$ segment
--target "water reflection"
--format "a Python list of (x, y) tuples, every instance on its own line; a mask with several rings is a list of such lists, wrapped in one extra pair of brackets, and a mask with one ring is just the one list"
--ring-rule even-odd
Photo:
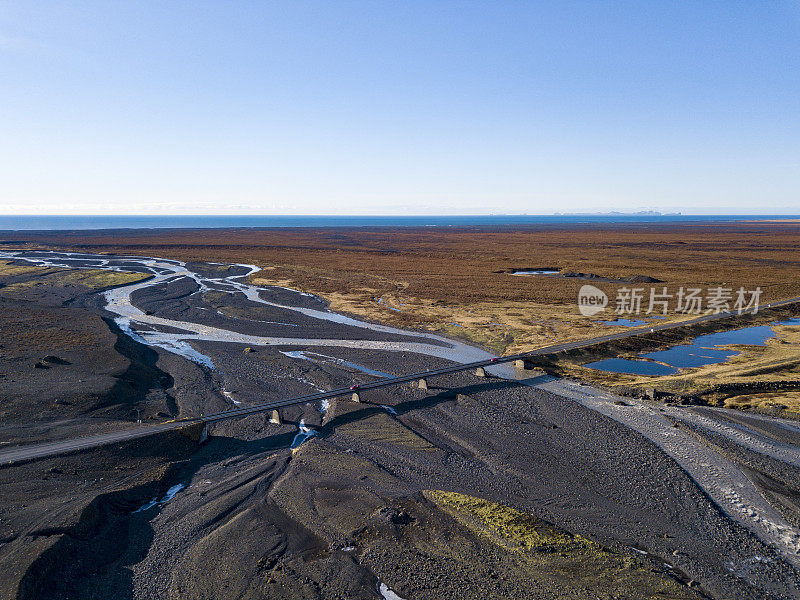
[[(776, 335), (771, 325), (762, 325), (698, 336), (691, 344), (677, 345), (665, 350), (642, 353), (641, 358), (650, 360), (635, 360), (611, 358), (589, 363), (586, 367), (617, 373), (644, 375), (667, 375), (677, 373), (678, 369), (698, 367), (723, 362), (738, 354), (736, 350), (721, 348), (722, 346), (737, 345), (764, 345), (766, 340)], [(800, 325), (800, 318), (795, 318), (776, 323), (775, 325)]]
[(609, 358), (584, 365), (590, 368), (602, 370), (607, 372), (618, 373), (655, 376), (675, 374), (679, 370), (656, 362), (641, 360), (635, 360), (615, 358)]

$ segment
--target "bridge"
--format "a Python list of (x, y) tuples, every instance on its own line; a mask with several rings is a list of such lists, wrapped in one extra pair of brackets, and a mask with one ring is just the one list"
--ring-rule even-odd
[[(712, 322), (747, 315), (751, 312), (724, 311), (673, 323), (658, 324), (648, 328), (617, 332), (584, 340), (546, 346), (528, 352), (449, 366), (442, 368), (373, 381), (355, 386), (314, 393), (282, 400), (256, 404), (198, 417), (173, 420), (153, 425), (147, 425), (125, 430), (38, 444), (10, 447), (0, 451), (0, 466), (19, 463), (137, 439), (172, 431), (183, 431), (198, 441), (205, 440), (208, 425), (222, 421), (272, 411), (272, 421), (280, 423), (279, 409), (298, 404), (350, 396), (352, 401), (359, 402), (367, 391), (411, 382), (426, 390), (429, 379), (439, 376), (473, 370), (478, 377), (487, 377), (487, 368), (507, 363), (515, 363), (516, 367), (523, 369), (532, 359), (628, 338), (641, 337), (708, 322)], [(799, 297), (761, 305), (759, 312), (800, 303)]]

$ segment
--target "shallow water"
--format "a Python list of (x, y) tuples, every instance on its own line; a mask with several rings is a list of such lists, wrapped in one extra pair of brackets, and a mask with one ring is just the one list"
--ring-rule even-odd
[(665, 363), (672, 366), (680, 368), (690, 368), (703, 366), (723, 362), (729, 358), (736, 355), (737, 351), (729, 350), (713, 349), (691, 345), (674, 346), (668, 350), (644, 353), (640, 356)]
[(800, 317), (795, 317), (783, 321), (779, 321), (775, 323), (776, 325), (793, 326), (800, 326)]
[(648, 322), (641, 320), (633, 320), (622, 318), (618, 318), (613, 321), (599, 321), (606, 325), (619, 326), (634, 327), (644, 325)]
[(615, 358), (609, 358), (584, 365), (587, 367), (613, 373), (618, 373), (642, 375), (669, 375), (679, 372), (675, 368), (654, 362), (642, 360), (635, 360)]
[(313, 362), (319, 364), (335, 364), (381, 378), (390, 378), (394, 376), (356, 363), (327, 355), (306, 351), (281, 351), (281, 353), (288, 357)]
[[(233, 342), (253, 346), (321, 346), (353, 348), (392, 352), (412, 352), (441, 358), (458, 363), (471, 362), (492, 357), (489, 352), (433, 334), (409, 331), (363, 321), (327, 310), (274, 303), (261, 297), (259, 287), (240, 281), (260, 269), (255, 265), (231, 264), (240, 270), (240, 274), (213, 278), (206, 278), (190, 270), (185, 262), (148, 257), (101, 257), (110, 262), (98, 268), (120, 271), (134, 269), (155, 274), (153, 278), (147, 281), (105, 291), (106, 309), (117, 316), (126, 333), (136, 335), (138, 341), (178, 354), (208, 368), (213, 368), (212, 360), (190, 345), (191, 341)], [(191, 279), (199, 286), (193, 294), (200, 294), (224, 284), (226, 293), (243, 293), (250, 301), (301, 314), (307, 317), (378, 332), (418, 338), (419, 342), (339, 339), (329, 339), (242, 334), (217, 327), (159, 317), (145, 313), (131, 303), (131, 295), (138, 290), (184, 277)], [(22, 259), (42, 265), (55, 265), (65, 260), (66, 253), (50, 252), (29, 253), (16, 251), (0, 252), (0, 257)], [(97, 268), (100, 257), (88, 254), (70, 253), (68, 258), (72, 267)], [(501, 377), (514, 378), (513, 366), (495, 365), (486, 370)], [(181, 330), (186, 333), (158, 331), (158, 327)], [(136, 327), (146, 326), (156, 330), (145, 331)], [(308, 296), (296, 291), (298, 296)]]
[(511, 274), (517, 276), (534, 275), (555, 275), (559, 274), (560, 270), (526, 270), (522, 271), (515, 271)]
[(135, 513), (144, 512), (156, 506), (162, 505), (172, 500), (177, 493), (186, 487), (184, 483), (179, 483), (169, 488), (161, 500), (154, 498), (138, 509), (131, 512)]
[[(641, 358), (650, 360), (635, 360), (611, 358), (587, 364), (586, 367), (617, 373), (644, 375), (668, 375), (677, 373), (678, 369), (699, 367), (723, 362), (738, 354), (737, 350), (723, 348), (722, 346), (738, 344), (749, 345), (764, 345), (767, 339), (776, 336), (775, 332), (770, 325), (761, 325), (697, 336), (691, 344), (680, 344), (664, 350), (642, 353)], [(777, 324), (800, 325), (800, 318), (776, 323)]]
[(290, 446), (291, 449), (295, 449), (301, 445), (310, 438), (319, 435), (317, 431), (306, 426), (305, 425), (304, 420), (301, 419), (298, 426), (298, 432), (295, 436)]
[(662, 362), (678, 368), (687, 368), (703, 366), (722, 362), (738, 354), (736, 350), (722, 349), (718, 347), (735, 344), (756, 345), (763, 345), (767, 339), (774, 337), (775, 333), (771, 326), (763, 325), (698, 336), (693, 343), (686, 345), (678, 345), (665, 350), (641, 354), (643, 357)]

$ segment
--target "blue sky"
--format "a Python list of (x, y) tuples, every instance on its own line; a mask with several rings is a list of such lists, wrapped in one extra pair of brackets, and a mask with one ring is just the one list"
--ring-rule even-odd
[(505, 2), (389, 1), (341, 2), (72, 2), (0, 1), (0, 213), (478, 214), (658, 210), (691, 213), (800, 214), (800, 2)]

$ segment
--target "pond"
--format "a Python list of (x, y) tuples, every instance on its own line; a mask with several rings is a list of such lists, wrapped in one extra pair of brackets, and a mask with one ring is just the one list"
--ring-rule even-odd
[(800, 317), (793, 317), (795, 318), (790, 318), (786, 320), (777, 322), (774, 324), (778, 325), (795, 326), (800, 326)]
[(601, 321), (599, 322), (605, 325), (620, 326), (631, 327), (635, 327), (647, 324), (647, 322), (642, 320), (634, 320), (622, 318), (618, 318), (613, 321)]
[(718, 347), (735, 344), (756, 345), (763, 345), (768, 338), (774, 337), (775, 333), (771, 326), (764, 325), (698, 336), (692, 344), (675, 346), (666, 350), (644, 353), (642, 357), (662, 362), (675, 367), (682, 368), (698, 367), (723, 362), (739, 353), (735, 350), (723, 349)]
[(544, 269), (539, 270), (525, 270), (515, 271), (511, 274), (516, 276), (525, 275), (555, 275), (559, 274), (560, 270)]
[[(584, 366), (591, 368), (616, 373), (658, 376), (677, 373), (679, 369), (698, 367), (723, 362), (738, 354), (736, 350), (721, 348), (724, 346), (737, 344), (750, 345), (764, 345), (766, 340), (775, 336), (775, 332), (770, 325), (750, 327), (698, 336), (691, 344), (677, 345), (665, 350), (642, 353), (640, 357), (647, 360), (639, 360), (612, 358), (593, 362)], [(775, 324), (800, 326), (800, 317)]]
[(591, 368), (613, 373), (659, 376), (677, 373), (678, 369), (655, 362), (642, 360), (636, 360), (616, 358), (609, 358), (587, 364), (585, 366)]

